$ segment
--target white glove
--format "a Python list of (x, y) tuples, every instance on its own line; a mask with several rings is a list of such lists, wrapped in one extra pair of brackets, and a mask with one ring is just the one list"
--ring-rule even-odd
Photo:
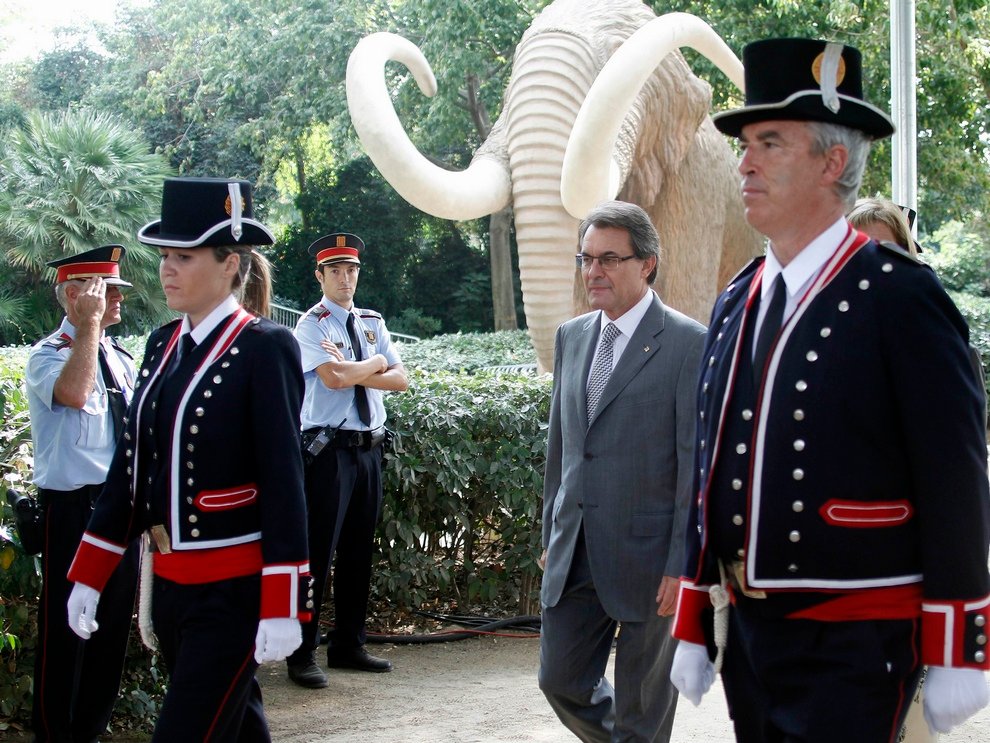
[(97, 608), (101, 593), (88, 585), (75, 582), (67, 602), (68, 622), (69, 626), (74, 633), (84, 640), (89, 639), (92, 633), (99, 628), (96, 618)]
[(932, 732), (948, 733), (952, 727), (959, 725), (987, 705), (990, 699), (985, 672), (978, 669), (931, 666), (928, 670), (923, 687), (923, 698), (924, 716)]
[(269, 661), (280, 661), (284, 659), (299, 647), (302, 643), (301, 625), (298, 619), (292, 618), (270, 618), (260, 620), (255, 643), (255, 661), (260, 664)]
[(709, 659), (707, 648), (702, 645), (681, 640), (676, 648), (670, 675), (670, 679), (679, 692), (695, 706), (699, 705), (704, 694), (710, 689), (716, 675), (714, 665)]

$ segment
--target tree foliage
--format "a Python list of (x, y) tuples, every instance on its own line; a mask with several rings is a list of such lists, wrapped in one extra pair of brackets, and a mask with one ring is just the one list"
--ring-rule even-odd
[(129, 248), (123, 272), (135, 285), (129, 296), (141, 320), (154, 322), (164, 317), (164, 304), (157, 281), (157, 252), (135, 243), (136, 230), (155, 216), (163, 178), (169, 171), (160, 157), (150, 153), (147, 143), (129, 127), (110, 115), (83, 110), (71, 110), (58, 114), (31, 114), (23, 128), (11, 128), (0, 152), (0, 255), (8, 268), (0, 279), (0, 317), (7, 321), (2, 338), (8, 342), (36, 339), (55, 325), (61, 314), (49, 289), (55, 272), (44, 265), (49, 261), (109, 243), (119, 243)]
[[(950, 219), (967, 219), (983, 208), (990, 183), (990, 8), (983, 0), (948, 0), (938, 3), (916, 3), (919, 222), (927, 231)], [(863, 53), (864, 97), (882, 109), (890, 112), (890, 0), (825, 0), (815, 3), (786, 0), (688, 0), (676, 9), (693, 13), (707, 20), (738, 55), (749, 41), (772, 37), (801, 36), (834, 40), (854, 45)], [(685, 52), (693, 68), (713, 85), (713, 109), (722, 110), (742, 104), (738, 91), (717, 70), (693, 52)], [(890, 140), (883, 140), (874, 146), (861, 193), (891, 193)], [(671, 10), (669, 3), (648, 2), (658, 14)]]

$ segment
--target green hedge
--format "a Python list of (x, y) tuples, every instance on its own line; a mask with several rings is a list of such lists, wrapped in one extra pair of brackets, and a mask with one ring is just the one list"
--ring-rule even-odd
[[(540, 550), (539, 506), (544, 462), (545, 433), (551, 385), (548, 377), (496, 371), (488, 367), (529, 365), (536, 362), (524, 331), (487, 334), (455, 334), (400, 346), (411, 380), (410, 391), (388, 396), (389, 425), (397, 434), (394, 450), (385, 461), (385, 499), (379, 533), (380, 550), (374, 573), (374, 598), (404, 609), (451, 602), (466, 611), (473, 606), (497, 607), (506, 613), (532, 613), (539, 593), (537, 560)], [(5, 502), (0, 510), (0, 733), (28, 725), (35, 638), (35, 617), (40, 578), (38, 559), (25, 556), (10, 527), (11, 512)], [(0, 348), (0, 400), (4, 419), (0, 431), (0, 498), (11, 484), (30, 492), (31, 445), (22, 379), (27, 348)], [(164, 680), (155, 656), (143, 648), (132, 632), (131, 649), (112, 726), (119, 729), (149, 732), (157, 715)], [(123, 338), (123, 343), (138, 359), (143, 351), (144, 338)]]

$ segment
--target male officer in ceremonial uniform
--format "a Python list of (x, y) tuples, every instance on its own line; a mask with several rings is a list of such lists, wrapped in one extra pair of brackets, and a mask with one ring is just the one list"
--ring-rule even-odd
[(134, 604), (138, 553), (132, 545), (111, 579), (97, 618), (103, 629), (99, 637), (85, 644), (67, 626), (65, 608), (71, 586), (66, 575), (102, 486), (134, 387), (135, 370), (131, 357), (104, 329), (121, 321), (122, 288), (132, 285), (119, 277), (119, 262), (126, 250), (120, 245), (109, 245), (47, 263), (56, 270), (56, 297), (66, 312), (59, 329), (32, 347), (25, 370), (34, 450), (34, 480), (44, 512), (43, 580), (38, 617), (38, 644), (36, 652), (32, 722), (36, 741), (93, 741), (105, 731), (117, 696)]
[(380, 313), (354, 307), (353, 299), (357, 286), (364, 242), (354, 234), (338, 233), (319, 238), (307, 249), (317, 264), (315, 275), (324, 297), (300, 319), (294, 332), (301, 349), (305, 388), (302, 418), (310, 562), (315, 584), (315, 608), (312, 620), (303, 625), (303, 644), (288, 660), (289, 679), (307, 688), (327, 687), (327, 677), (314, 660), (319, 638), (319, 612), (333, 555), (338, 557), (333, 571), (334, 629), (329, 633), (328, 666), (376, 672), (391, 671), (391, 662), (370, 655), (365, 648), (365, 624), (369, 594), (374, 535), (382, 504), (381, 466), (386, 432), (382, 391), (403, 391), (408, 388), (407, 376)]
[[(859, 188), (871, 141), (893, 133), (888, 116), (862, 100), (859, 52), (849, 46), (802, 39), (774, 39), (751, 44), (745, 48), (746, 107), (714, 116), (718, 129), (741, 140), (742, 193), (748, 221), (770, 239), (766, 255), (743, 270), (720, 295), (713, 312), (700, 379), (695, 512), (689, 520), (686, 577), (681, 587), (674, 632), (680, 640), (671, 676), (682, 693), (697, 704), (716, 674), (706, 644), (724, 645), (723, 683), (738, 741), (894, 741), (923, 663), (929, 666), (925, 689), (925, 716), (934, 730), (947, 731), (985, 706), (990, 583), (987, 566), (990, 508), (979, 381), (968, 356), (968, 327), (930, 269), (894, 246), (875, 243), (844, 219)], [(720, 583), (731, 595), (726, 644), (719, 635), (726, 616), (719, 610), (712, 634), (711, 603), (718, 603)]]

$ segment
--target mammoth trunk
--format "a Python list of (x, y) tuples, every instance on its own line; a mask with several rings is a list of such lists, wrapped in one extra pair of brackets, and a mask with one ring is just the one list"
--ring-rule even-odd
[(507, 140), (510, 169), (513, 175), (512, 189), (523, 296), (529, 328), (541, 369), (552, 370), (553, 339), (557, 326), (576, 314), (571, 292), (575, 279), (574, 255), (578, 252), (577, 233), (579, 222), (567, 213), (561, 202), (560, 185), (562, 163), (569, 133), (582, 101), (597, 72), (593, 64), (596, 56), (584, 40), (566, 33), (546, 32), (532, 37), (520, 47), (502, 115), (508, 123)]

